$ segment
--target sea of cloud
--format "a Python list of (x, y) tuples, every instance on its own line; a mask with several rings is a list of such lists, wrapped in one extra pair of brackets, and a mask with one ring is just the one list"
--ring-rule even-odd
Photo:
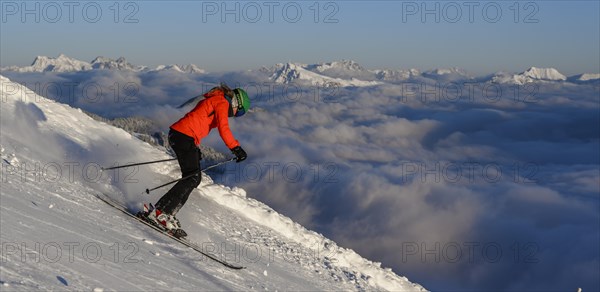
[[(214, 178), (215, 182), (245, 188), (248, 195), (266, 203), (278, 211), (350, 248), (433, 290), (529, 290), (594, 291), (599, 289), (600, 243), (600, 85), (541, 82), (525, 85), (494, 84), (481, 80), (438, 80), (421, 77), (405, 81), (368, 87), (338, 87), (334, 85), (294, 84), (272, 84), (262, 72), (187, 74), (172, 71), (142, 72), (92, 70), (72, 73), (2, 73), (12, 80), (24, 84), (42, 95), (106, 117), (141, 116), (151, 118), (165, 130), (190, 109), (177, 107), (222, 81), (246, 88), (252, 98), (253, 110), (243, 117), (230, 122), (234, 134), (248, 153), (249, 159), (243, 163), (230, 165)], [(229, 152), (215, 132), (202, 143)]]

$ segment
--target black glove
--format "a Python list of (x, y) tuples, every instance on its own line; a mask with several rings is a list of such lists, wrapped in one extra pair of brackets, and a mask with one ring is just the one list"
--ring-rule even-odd
[(237, 146), (232, 149), (231, 148), (232, 153), (237, 157), (236, 162), (238, 163), (246, 159), (247, 158), (247, 154), (246, 153), (240, 146)]

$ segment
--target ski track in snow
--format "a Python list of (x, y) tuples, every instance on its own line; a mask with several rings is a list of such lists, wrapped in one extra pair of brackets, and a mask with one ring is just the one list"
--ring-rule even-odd
[(91, 163), (110, 165), (116, 161), (142, 161), (166, 158), (166, 154), (134, 138), (126, 132), (93, 120), (79, 110), (38, 97), (32, 102), (23, 99), (25, 89), (1, 76), (1, 113), (2, 185), (0, 199), (1, 243), (0, 287), (4, 290), (126, 290), (130, 291), (159, 290), (179, 291), (194, 290), (424, 290), (421, 286), (373, 263), (284, 217), (258, 201), (245, 197), (245, 190), (216, 185), (204, 174), (201, 186), (193, 192), (178, 216), (192, 241), (219, 256), (248, 267), (240, 271), (230, 270), (171, 240), (113, 209), (93, 196), (98, 192), (105, 192), (126, 203), (132, 209), (139, 208), (142, 202), (155, 202), (165, 190), (161, 189), (149, 196), (139, 194), (145, 185), (165, 182), (178, 176), (176, 163), (140, 167), (136, 182), (125, 181), (131, 173), (123, 172), (116, 176), (90, 180), (81, 169)]

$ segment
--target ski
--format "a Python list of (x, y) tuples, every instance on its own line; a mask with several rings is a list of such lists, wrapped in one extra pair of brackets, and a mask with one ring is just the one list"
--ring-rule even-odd
[(96, 194), (96, 197), (107, 204), (131, 217), (137, 221), (142, 223), (147, 226), (174, 240), (200, 253), (210, 259), (228, 268), (236, 270), (245, 269), (245, 267), (232, 264), (206, 252), (202, 250), (202, 248), (196, 244), (185, 239), (175, 237), (164, 230), (138, 217), (127, 209), (127, 207), (121, 203), (111, 198), (105, 194)]

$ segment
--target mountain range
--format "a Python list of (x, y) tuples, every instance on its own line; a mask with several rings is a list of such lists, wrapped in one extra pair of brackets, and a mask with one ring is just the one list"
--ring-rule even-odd
[[(584, 73), (568, 77), (564, 75), (554, 68), (545, 68), (531, 67), (524, 71), (519, 73), (498, 72), (485, 77), (476, 77), (461, 68), (440, 68), (424, 71), (417, 69), (400, 70), (388, 69), (366, 69), (355, 61), (349, 60), (338, 61), (313, 64), (307, 64), (290, 62), (276, 64), (270, 67), (263, 67), (257, 70), (249, 70), (265, 74), (267, 78), (274, 82), (284, 84), (295, 83), (326, 86), (357, 87), (372, 86), (384, 83), (398, 83), (417, 80), (423, 78), (446, 82), (469, 81), (473, 80), (506, 84), (515, 84), (520, 85), (533, 82), (562, 82), (583, 83), (600, 82), (600, 73)], [(91, 70), (125, 70), (139, 72), (171, 71), (180, 73), (203, 74), (208, 73), (195, 64), (183, 65), (160, 65), (154, 68), (130, 64), (123, 56), (115, 59), (100, 56), (89, 62), (78, 60), (61, 54), (57, 57), (37, 56), (30, 66), (19, 67), (15, 66), (3, 67), (0, 71), (19, 72), (71, 72)]]
[(171, 70), (183, 73), (206, 73), (206, 71), (193, 64), (185, 65), (160, 65), (155, 68), (151, 68), (147, 66), (139, 66), (131, 64), (123, 57), (116, 59), (99, 56), (90, 62), (83, 61), (71, 58), (61, 53), (58, 57), (37, 56), (30, 66), (19, 67), (17, 66), (2, 67), (1, 71), (32, 72), (71, 72), (102, 69), (107, 70), (125, 70), (138, 72), (151, 71)]

